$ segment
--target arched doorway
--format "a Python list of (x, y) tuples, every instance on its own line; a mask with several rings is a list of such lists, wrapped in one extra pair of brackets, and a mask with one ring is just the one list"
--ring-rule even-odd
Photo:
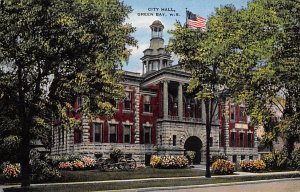
[(201, 160), (201, 156), (202, 142), (199, 138), (195, 136), (192, 136), (190, 137), (186, 140), (184, 145), (185, 153), (187, 152), (185, 151), (194, 151), (196, 152), (195, 157), (193, 161), (193, 164), (200, 164)]

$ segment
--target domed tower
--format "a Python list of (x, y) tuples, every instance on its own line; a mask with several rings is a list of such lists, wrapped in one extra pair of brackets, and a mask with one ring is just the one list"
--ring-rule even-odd
[(143, 51), (144, 55), (141, 59), (142, 60), (143, 70), (143, 74), (153, 71), (156, 71), (166, 67), (170, 66), (172, 62), (170, 59), (171, 59), (171, 54), (167, 52), (166, 52), (164, 44), (163, 33), (164, 25), (159, 20), (155, 20), (150, 26), (151, 32), (150, 47), (147, 49)]

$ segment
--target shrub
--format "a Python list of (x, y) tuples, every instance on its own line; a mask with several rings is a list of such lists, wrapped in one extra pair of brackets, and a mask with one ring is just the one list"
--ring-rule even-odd
[(216, 160), (221, 159), (228, 160), (228, 157), (223, 154), (218, 154), (220, 155), (213, 155), (211, 159), (210, 160), (210, 164), (212, 165)]
[(215, 161), (212, 165), (212, 169), (213, 173), (223, 175), (232, 174), (234, 171), (235, 164), (229, 161), (223, 159), (219, 159)]
[(176, 161), (174, 157), (175, 156), (164, 156), (163, 158), (162, 156), (161, 164), (161, 168), (165, 168), (169, 169), (176, 168)]
[(281, 170), (286, 168), (287, 166), (288, 160), (287, 156), (287, 152), (284, 150), (276, 150), (272, 152), (266, 155), (265, 155), (263, 159), (266, 164), (266, 169), (271, 170)]
[(16, 179), (20, 176), (21, 170), (20, 164), (18, 163), (12, 164), (9, 162), (5, 162), (5, 164), (4, 162), (2, 166), (3, 168), (3, 174), (6, 179)]
[(156, 155), (152, 155), (151, 157), (150, 164), (152, 168), (157, 168), (161, 166), (161, 162), (162, 158), (160, 156)]
[(61, 162), (58, 164), (58, 168), (62, 170), (73, 170), (73, 166), (71, 162), (67, 161), (68, 162)]
[(172, 156), (164, 156), (162, 157), (157, 155), (153, 155), (151, 158), (150, 163), (151, 167), (154, 168), (175, 169), (173, 168), (183, 168), (187, 167), (188, 163), (188, 159), (185, 156), (181, 155), (176, 157)]
[(96, 159), (93, 158), (88, 156), (83, 156), (81, 159), (81, 160), (83, 163), (85, 168), (88, 169), (92, 169), (96, 167)]
[(240, 162), (240, 165), (243, 171), (248, 172), (258, 172), (264, 170), (265, 170), (266, 166), (265, 162), (263, 160), (259, 159), (257, 160), (249, 160), (251, 161), (244, 160)]
[(176, 164), (178, 168), (183, 168), (187, 167), (189, 161), (188, 160), (185, 156), (181, 155), (182, 156), (177, 156), (176, 159)]
[(61, 177), (61, 176), (58, 170), (53, 167), (52, 165), (47, 162), (45, 157), (40, 154), (37, 150), (32, 150), (30, 153), (30, 162), (32, 174), (32, 180), (37, 182), (44, 181), (48, 181), (57, 178)]
[(81, 170), (85, 168), (85, 167), (83, 162), (79, 160), (76, 160), (72, 162), (73, 171), (74, 170)]
[(186, 152), (186, 156), (190, 161), (190, 163), (192, 163), (194, 158), (195, 158), (196, 152), (194, 151), (188, 151)]
[(295, 169), (299, 169), (300, 167), (300, 148), (296, 149), (293, 151), (291, 157), (292, 155), (292, 159), (290, 161), (289, 159), (288, 165), (290, 168)]

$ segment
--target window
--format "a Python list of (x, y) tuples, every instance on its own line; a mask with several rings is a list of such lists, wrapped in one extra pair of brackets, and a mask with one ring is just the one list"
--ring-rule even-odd
[(210, 137), (209, 140), (209, 146), (212, 147), (213, 145), (213, 137)]
[(150, 112), (152, 112), (151, 109), (151, 96), (147, 95), (144, 95), (144, 101), (143, 99), (144, 107), (144, 112), (152, 113)]
[(74, 143), (81, 143), (82, 141), (82, 131), (79, 129), (74, 129)]
[(131, 133), (130, 135), (131, 130), (131, 126), (129, 125), (124, 125), (123, 128), (124, 126), (123, 135), (124, 133), (124, 137), (123, 140), (124, 138), (124, 143), (130, 143), (131, 139), (130, 138)]
[(245, 160), (245, 155), (241, 155), (241, 160)]
[(93, 123), (94, 133), (94, 142), (101, 142), (102, 140), (102, 124), (100, 123)]
[(240, 133), (240, 147), (244, 147), (244, 133)]
[(160, 135), (160, 145), (162, 145), (162, 135)]
[(146, 144), (150, 144), (151, 142), (151, 128), (149, 127), (144, 127), (144, 143)]
[(233, 161), (232, 159), (233, 163), (235, 163), (237, 162), (237, 155), (233, 155)]
[(131, 110), (131, 106), (132, 104), (131, 100), (132, 96), (131, 92), (128, 92), (127, 90), (126, 94), (126, 98), (124, 100), (124, 110)]
[(248, 133), (248, 137), (247, 135), (248, 139), (247, 137), (248, 141), (248, 147), (253, 147), (252, 133)]
[(243, 122), (245, 113), (245, 108), (244, 107), (240, 107), (239, 120), (241, 122)]
[(253, 156), (251, 156), (253, 155), (249, 156), (249, 160), (253, 160)]
[(231, 145), (232, 147), (236, 147), (236, 133), (235, 132), (231, 132)]
[(236, 106), (232, 105), (230, 107), (230, 120), (235, 120), (235, 107)]
[(176, 135), (173, 135), (173, 146), (176, 146)]
[(117, 125), (113, 124), (110, 124), (109, 131), (109, 137), (110, 143), (117, 143)]
[(111, 98), (110, 103), (111, 105), (117, 109), (118, 107), (118, 105), (116, 101), (112, 99)]

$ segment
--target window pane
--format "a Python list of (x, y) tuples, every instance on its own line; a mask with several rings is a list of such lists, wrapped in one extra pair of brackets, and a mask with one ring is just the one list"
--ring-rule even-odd
[(244, 107), (240, 107), (239, 121), (242, 122), (243, 121), (244, 113), (244, 109), (245, 111)]
[(176, 135), (173, 135), (173, 146), (176, 146)]
[(244, 133), (240, 133), (240, 147), (244, 147)]
[(131, 127), (132, 126), (126, 125), (124, 127), (124, 143), (130, 143), (130, 133)]
[(102, 128), (102, 124), (99, 123), (95, 123), (94, 126), (94, 132), (95, 130), (94, 137), (94, 142), (101, 142), (101, 134), (102, 130), (101, 132)]
[(144, 134), (145, 138), (144, 143), (146, 144), (150, 144), (151, 142), (151, 140), (150, 127), (145, 127), (144, 130)]
[(235, 108), (232, 104), (230, 108), (230, 118), (231, 120), (235, 120)]
[(109, 134), (110, 132), (110, 142), (112, 143), (116, 143), (117, 141), (117, 132), (116, 128), (117, 126), (113, 124), (111, 124), (110, 127), (109, 132), (110, 130)]

